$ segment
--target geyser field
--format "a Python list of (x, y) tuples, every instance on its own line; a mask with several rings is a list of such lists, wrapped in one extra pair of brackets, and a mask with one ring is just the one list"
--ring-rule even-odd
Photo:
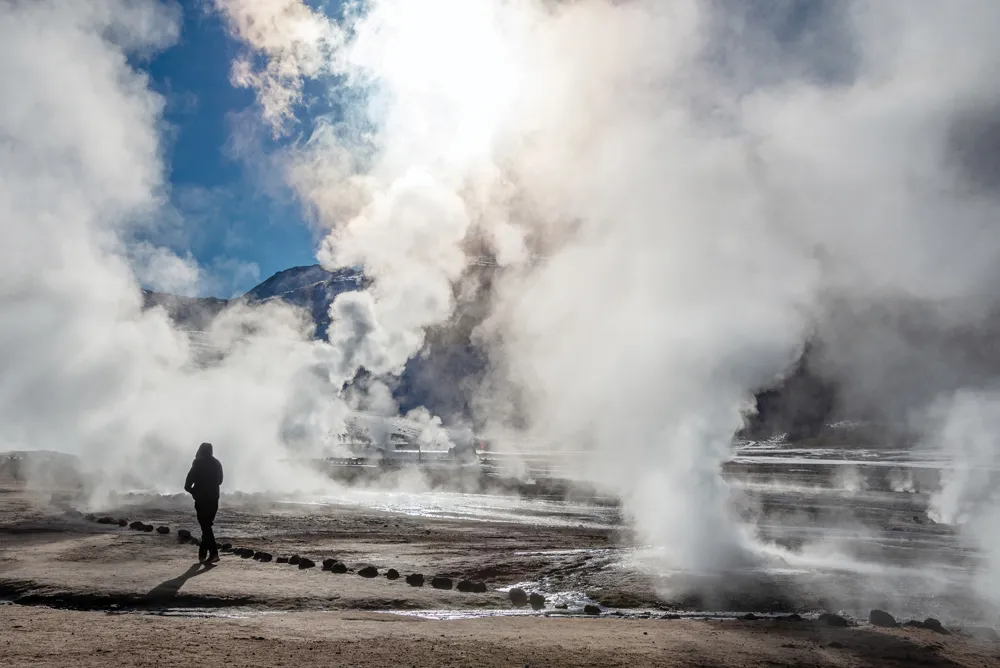
[[(613, 499), (563, 485), (558, 494), (524, 485), (521, 496), (487, 489), (471, 492), (429, 488), (418, 467), (395, 468), (366, 478), (367, 486), (330, 482), (325, 492), (225, 494), (218, 521), (217, 540), (230, 546), (219, 565), (206, 571), (192, 566), (197, 547), (177, 537), (178, 529), (198, 533), (185, 495), (135, 492), (112, 495), (84, 513), (73, 508), (88, 499), (49, 476), (49, 490), (15, 482), (8, 463), (2, 491), (5, 554), (0, 580), (3, 596), (25, 609), (111, 611), (129, 620), (167, 617), (178, 625), (210, 620), (236, 626), (221, 632), (237, 638), (217, 641), (221, 651), (257, 666), (326, 642), (346, 653), (345, 660), (392, 666), (400, 652), (413, 652), (415, 662), (463, 664), (485, 647), (505, 646), (501, 659), (475, 660), (484, 665), (509, 665), (512, 650), (518, 662), (577, 666), (624, 660), (636, 665), (728, 665), (739, 660), (786, 665), (873, 665), (919, 659), (922, 665), (986, 665), (998, 657), (993, 614), (977, 588), (983, 555), (977, 546), (952, 527), (928, 520), (929, 490), (940, 486), (943, 462), (912, 457), (908, 451), (857, 445), (857, 427), (826, 427), (824, 447), (794, 442), (738, 442), (724, 468), (733, 512), (754, 528), (757, 551), (745, 562), (716, 572), (665, 567), (662, 548), (641, 543)], [(898, 619), (900, 629), (875, 635), (865, 623), (871, 609), (887, 610)], [(387, 636), (369, 627), (384, 613), (419, 625)], [(599, 626), (583, 640), (556, 623), (600, 624), (594, 616), (623, 625), (619, 630)], [(116, 525), (120, 518), (170, 528), (168, 535)], [(535, 606), (510, 594), (518, 588), (545, 598)], [(946, 635), (922, 627), (927, 616), (943, 620)], [(822, 614), (837, 612), (857, 629), (832, 625)], [(724, 634), (715, 646), (693, 645), (691, 639)], [(99, 624), (87, 632), (97, 639), (116, 632)], [(440, 654), (426, 656), (420, 643), (438, 641)], [(59, 643), (46, 652), (17, 656), (56, 659)], [(44, 626), (47, 612), (17, 615)], [(475, 641), (452, 637), (455, 631), (471, 632)], [(44, 458), (34, 471), (51, 470), (53, 463)], [(158, 657), (173, 653), (153, 640)], [(310, 568), (299, 567), (294, 556), (314, 562)], [(424, 576), (420, 587), (410, 583), (414, 573)], [(458, 586), (482, 582), (482, 590)], [(19, 455), (23, 472), (30, 455)], [(436, 579), (449, 578), (447, 590)]]
[[(1000, 262), (1000, 4), (992, 0), (775, 0), (362, 0), (10, 0), (0, 3), (0, 552), (0, 665), (191, 665), (194, 661), (246, 665), (994, 665), (1000, 608)], [(211, 441), (226, 470), (216, 531), (224, 555), (218, 566), (195, 565), (197, 528), (183, 481), (197, 445)], [(248, 290), (260, 268), (246, 258), (276, 257), (298, 242), (319, 265), (286, 268)], [(207, 78), (222, 71), (201, 97), (184, 92), (184, 74)]]

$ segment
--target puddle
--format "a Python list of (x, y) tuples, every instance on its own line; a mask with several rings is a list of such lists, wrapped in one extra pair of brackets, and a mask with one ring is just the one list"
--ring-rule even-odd
[[(377, 612), (438, 621), (453, 621), (505, 617), (524, 617), (609, 618), (655, 620), (676, 620), (681, 619), (723, 621), (737, 621), (749, 613), (740, 611), (677, 611), (665, 612), (660, 610), (636, 609), (614, 609), (602, 608), (602, 615), (592, 615), (585, 613), (582, 607), (563, 609), (548, 607), (541, 610), (523, 609), (471, 609), (448, 610), (444, 609), (412, 610), (382, 610)], [(753, 612), (753, 620), (779, 620), (790, 617), (787, 613), (763, 613)], [(800, 615), (803, 620), (815, 619), (815, 614)]]

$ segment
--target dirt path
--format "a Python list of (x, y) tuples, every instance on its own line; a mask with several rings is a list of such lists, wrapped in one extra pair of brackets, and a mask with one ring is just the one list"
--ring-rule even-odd
[(914, 630), (879, 632), (857, 629), (829, 629), (808, 622), (794, 626), (769, 623), (581, 619), (501, 618), (442, 622), (370, 613), (294, 613), (239, 619), (199, 619), (64, 611), (5, 605), (0, 611), (0, 666), (148, 666), (237, 665), (242, 667), (319, 666), (475, 666), (482, 668), (517, 666), (580, 667), (693, 666), (769, 666), (832, 667), (879, 666), (994, 667), (1000, 659), (998, 648), (967, 639)]
[[(666, 611), (644, 575), (614, 566), (622, 548), (616, 529), (578, 523), (545, 524), (421, 517), (344, 506), (314, 511), (297, 504), (262, 504), (255, 498), (228, 498), (220, 514), (220, 538), (277, 555), (300, 553), (319, 561), (326, 555), (346, 562), (355, 572), (341, 574), (230, 556), (211, 569), (196, 566), (196, 547), (177, 541), (176, 530), (191, 524), (190, 502), (168, 497), (133, 498), (102, 510), (109, 515), (172, 527), (169, 536), (100, 524), (67, 511), (57, 495), (0, 487), (0, 596), (17, 603), (0, 606), (0, 666), (182, 666), (201, 665), (278, 666), (630, 666), (960, 666), (975, 668), (1000, 665), (1000, 644), (914, 629), (831, 628), (814, 621), (703, 621), (658, 618)], [(522, 581), (541, 582), (551, 590), (580, 590), (601, 603), (637, 608), (652, 619), (570, 616), (547, 602), (545, 614), (441, 621), (399, 614), (407, 610), (512, 611), (503, 586)], [(366, 564), (412, 573), (477, 579), (489, 585), (486, 594), (408, 586), (402, 579), (362, 578), (356, 571)]]

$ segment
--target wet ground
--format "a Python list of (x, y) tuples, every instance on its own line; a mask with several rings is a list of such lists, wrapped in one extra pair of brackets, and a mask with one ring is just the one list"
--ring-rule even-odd
[[(996, 613), (981, 604), (975, 577), (982, 556), (951, 527), (934, 524), (925, 516), (930, 493), (936, 488), (940, 462), (905, 451), (843, 446), (807, 448), (777, 443), (743, 443), (725, 468), (735, 514), (741, 516), (753, 540), (754, 562), (721, 574), (680, 572), (666, 568), (658, 547), (638, 544), (612, 502), (473, 493), (361, 490), (331, 485), (329, 493), (280, 498), (238, 494), (224, 496), (218, 520), (218, 540), (280, 556), (341, 559), (352, 571), (342, 575), (228, 556), (210, 572), (184, 578), (196, 549), (174, 539), (177, 528), (196, 529), (187, 497), (135, 494), (116, 497), (92, 512), (172, 527), (168, 537), (105, 526), (65, 514), (70, 497), (8, 485), (0, 496), (4, 550), (0, 558), (0, 594), (20, 602), (191, 615), (215, 614), (248, 615), (277, 610), (391, 610), (433, 619), (511, 615), (583, 615), (584, 605), (599, 605), (603, 614), (636, 617), (731, 617), (751, 612), (760, 616), (837, 611), (863, 620), (871, 608), (887, 609), (900, 619), (935, 617), (952, 626), (997, 625)], [(428, 585), (418, 588), (380, 577), (369, 580), (356, 575), (364, 565), (426, 575)], [(430, 588), (431, 576), (485, 582), (487, 593), (475, 594)], [(513, 586), (542, 593), (547, 601), (540, 611), (512, 606), (507, 593)]]

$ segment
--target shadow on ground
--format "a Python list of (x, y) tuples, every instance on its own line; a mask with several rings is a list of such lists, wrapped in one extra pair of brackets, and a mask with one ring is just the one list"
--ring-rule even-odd
[(199, 563), (193, 565), (181, 575), (163, 582), (147, 593), (146, 598), (151, 601), (157, 601), (168, 600), (174, 598), (187, 581), (211, 570), (216, 566), (213, 564), (203, 564)]

